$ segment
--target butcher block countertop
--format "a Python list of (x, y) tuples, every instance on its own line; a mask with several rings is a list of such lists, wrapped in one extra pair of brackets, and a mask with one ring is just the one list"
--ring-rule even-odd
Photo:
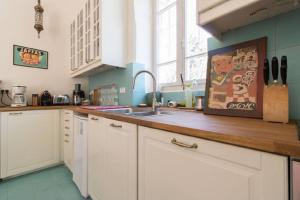
[(69, 109), (82, 114), (90, 114), (107, 118), (136, 124), (142, 126), (168, 131), (199, 138), (220, 142), (262, 151), (287, 156), (300, 157), (300, 142), (298, 139), (298, 130), (297, 125), (294, 121), (289, 124), (269, 123), (259, 119), (231, 117), (208, 115), (199, 112), (175, 109), (168, 109), (169, 114), (156, 116), (141, 117), (105, 112), (83, 109), (79, 107), (67, 106), (51, 106), (49, 107), (36, 107), (14, 108), (0, 108), (0, 112), (24, 111), (31, 110)]

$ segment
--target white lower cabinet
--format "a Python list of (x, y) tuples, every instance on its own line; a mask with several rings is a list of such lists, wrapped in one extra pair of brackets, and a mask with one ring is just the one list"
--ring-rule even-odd
[(42, 110), (40, 111), (5, 112), (1, 113), (1, 178), (5, 178), (25, 173), (30, 171), (49, 166), (59, 163), (59, 150), (60, 116), (60, 110)]
[(224, 144), (195, 138), (143, 127), (138, 127), (139, 137), (139, 164), (139, 200), (163, 200), (167, 199), (174, 200), (258, 200), (288, 200), (288, 162), (286, 157), (279, 156)]
[(93, 200), (137, 200), (137, 125), (117, 121), (94, 116), (89, 116), (89, 126), (88, 149), (88, 161), (89, 165), (88, 176), (89, 181), (88, 188), (89, 193)]

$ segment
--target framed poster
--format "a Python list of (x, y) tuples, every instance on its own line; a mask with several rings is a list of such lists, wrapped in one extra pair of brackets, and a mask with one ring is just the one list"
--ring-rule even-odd
[(258, 118), (262, 118), (263, 102), (263, 87), (264, 83), (263, 78), (263, 67), (266, 54), (267, 38), (261, 38), (227, 47), (211, 51), (208, 54), (208, 64), (206, 90), (206, 97), (204, 113), (210, 114), (247, 117)]
[(13, 65), (28, 67), (44, 69), (48, 69), (48, 53), (49, 52), (36, 49), (26, 47), (15, 45), (13, 47)]

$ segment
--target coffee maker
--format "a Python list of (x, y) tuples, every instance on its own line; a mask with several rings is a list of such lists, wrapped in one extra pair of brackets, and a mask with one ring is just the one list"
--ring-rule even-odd
[(75, 90), (73, 92), (73, 104), (77, 106), (82, 104), (83, 99), (84, 101), (85, 95), (84, 91), (81, 90), (81, 84), (75, 84)]
[(27, 101), (25, 91), (26, 93), (26, 87), (24, 86), (13, 86), (12, 89), (12, 100), (11, 107), (22, 107), (27, 106)]

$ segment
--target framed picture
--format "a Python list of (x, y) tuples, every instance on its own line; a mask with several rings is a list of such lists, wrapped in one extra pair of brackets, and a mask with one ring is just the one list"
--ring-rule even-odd
[(49, 52), (36, 49), (26, 47), (15, 45), (13, 47), (13, 64), (19, 66), (29, 67), (43, 69), (48, 69), (48, 53)]
[(262, 118), (263, 102), (263, 87), (264, 83), (263, 78), (263, 67), (266, 54), (267, 38), (261, 38), (255, 40), (249, 41), (235, 45), (211, 51), (208, 54), (208, 62), (205, 104), (204, 113), (209, 114), (246, 117), (258, 118)]

